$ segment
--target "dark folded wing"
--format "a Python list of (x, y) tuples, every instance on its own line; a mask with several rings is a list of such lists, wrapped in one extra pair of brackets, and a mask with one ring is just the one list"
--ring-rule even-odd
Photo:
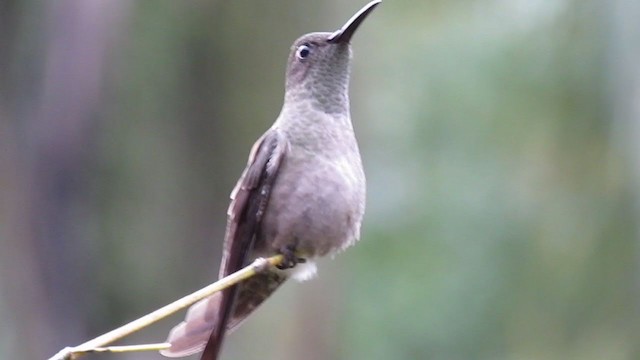
[[(288, 143), (282, 134), (276, 129), (270, 129), (255, 143), (251, 151), (247, 166), (231, 194), (231, 201), (228, 211), (228, 219), (219, 277), (224, 277), (242, 268), (247, 261), (246, 257), (253, 246), (255, 236), (280, 167), (288, 149)], [(171, 344), (171, 348), (161, 351), (163, 355), (173, 357), (186, 356), (205, 349), (201, 359), (212, 360), (217, 358), (234, 305), (237, 290), (235, 286), (193, 305), (190, 309), (184, 321), (173, 328), (167, 340)]]

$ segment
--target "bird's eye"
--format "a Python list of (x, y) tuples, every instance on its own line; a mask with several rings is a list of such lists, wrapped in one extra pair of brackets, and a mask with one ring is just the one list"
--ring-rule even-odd
[(301, 44), (297, 49), (296, 55), (298, 59), (302, 60), (306, 58), (310, 55), (311, 51), (311, 47), (307, 44)]

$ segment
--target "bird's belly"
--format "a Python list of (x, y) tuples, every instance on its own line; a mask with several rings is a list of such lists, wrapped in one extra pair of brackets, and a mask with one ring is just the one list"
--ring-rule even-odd
[(277, 252), (287, 247), (294, 249), (303, 257), (322, 256), (344, 248), (354, 243), (358, 239), (364, 208), (364, 178), (358, 161), (355, 168), (346, 170), (335, 158), (330, 161), (320, 161), (314, 164), (306, 163), (304, 167), (299, 164), (285, 164), (274, 186), (263, 220), (257, 244), (268, 252)]

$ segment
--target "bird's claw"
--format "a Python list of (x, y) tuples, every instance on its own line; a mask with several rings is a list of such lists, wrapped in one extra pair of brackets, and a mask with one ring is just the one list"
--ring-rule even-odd
[(278, 269), (283, 270), (289, 269), (295, 267), (299, 263), (305, 263), (307, 259), (297, 257), (295, 253), (295, 248), (288, 246), (281, 250), (281, 254), (284, 256), (283, 260), (277, 267)]

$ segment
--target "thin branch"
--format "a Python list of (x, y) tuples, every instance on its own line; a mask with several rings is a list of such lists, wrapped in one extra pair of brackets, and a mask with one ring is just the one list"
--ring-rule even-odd
[[(88, 352), (101, 351), (109, 351), (101, 348), (115, 341), (140, 330), (197, 302), (266, 270), (268, 267), (279, 265), (283, 260), (283, 255), (277, 255), (266, 259), (262, 258), (256, 259), (253, 263), (242, 269), (226, 277), (219, 280), (212, 284), (148, 314), (129, 323), (75, 347), (68, 347), (62, 350), (48, 360), (74, 360)], [(119, 347), (118, 351), (123, 352), (122, 347)], [(138, 345), (136, 351), (140, 350)], [(151, 350), (157, 350), (157, 347)]]
[(118, 353), (125, 352), (148, 351), (158, 351), (170, 348), (171, 344), (169, 343), (159, 343), (155, 344), (131, 345), (124, 346), (120, 346), (98, 347), (84, 352), (87, 353), (98, 353), (105, 352)]

